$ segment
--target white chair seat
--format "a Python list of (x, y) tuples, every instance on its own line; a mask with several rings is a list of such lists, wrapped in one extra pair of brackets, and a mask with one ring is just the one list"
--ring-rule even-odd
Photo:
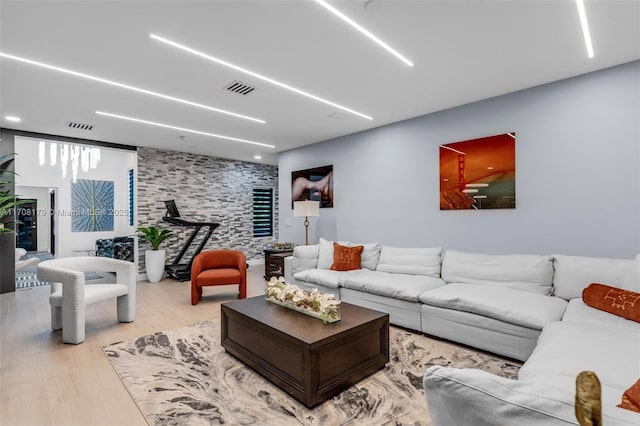
[[(91, 284), (89, 285), (85, 285), (84, 289), (85, 305), (89, 305), (95, 303), (105, 300), (125, 295), (128, 293), (128, 287), (123, 284)], [(49, 299), (51, 306), (62, 306), (62, 289), (61, 289), (50, 294)]]

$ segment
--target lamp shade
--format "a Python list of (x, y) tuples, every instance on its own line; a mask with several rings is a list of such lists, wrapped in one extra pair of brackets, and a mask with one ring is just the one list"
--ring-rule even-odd
[(306, 200), (304, 201), (294, 201), (294, 216), (314, 217), (319, 216), (319, 201), (314, 201)]

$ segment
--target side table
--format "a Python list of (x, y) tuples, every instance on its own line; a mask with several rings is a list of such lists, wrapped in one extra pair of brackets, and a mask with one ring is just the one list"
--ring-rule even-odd
[(284, 258), (293, 255), (293, 250), (264, 250), (265, 264), (265, 274), (264, 276), (265, 280), (270, 280), (272, 276), (277, 278), (284, 275)]

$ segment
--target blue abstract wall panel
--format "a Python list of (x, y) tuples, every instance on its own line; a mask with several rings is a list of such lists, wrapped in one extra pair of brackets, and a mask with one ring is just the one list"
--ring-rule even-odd
[(72, 232), (87, 232), (110, 231), (114, 230), (114, 181), (84, 180), (79, 179), (76, 183), (72, 183)]

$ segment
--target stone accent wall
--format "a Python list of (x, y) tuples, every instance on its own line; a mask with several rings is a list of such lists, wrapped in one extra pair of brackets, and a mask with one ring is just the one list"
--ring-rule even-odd
[[(170, 228), (175, 234), (160, 247), (167, 249), (167, 262), (171, 263), (194, 228), (176, 227), (162, 220), (166, 211), (163, 200), (174, 199), (184, 220), (217, 222), (221, 225), (215, 230), (204, 249), (229, 248), (243, 251), (249, 260), (263, 259), (263, 245), (277, 240), (278, 224), (278, 166), (259, 164), (186, 153), (145, 148), (138, 148), (137, 198), (138, 226), (156, 226), (161, 229)], [(253, 238), (253, 222), (252, 191), (256, 188), (274, 188), (274, 236), (270, 238)], [(149, 248), (148, 243), (140, 243), (139, 272), (144, 272), (144, 251)], [(183, 259), (189, 260), (193, 250), (197, 247), (205, 233), (203, 228)]]

